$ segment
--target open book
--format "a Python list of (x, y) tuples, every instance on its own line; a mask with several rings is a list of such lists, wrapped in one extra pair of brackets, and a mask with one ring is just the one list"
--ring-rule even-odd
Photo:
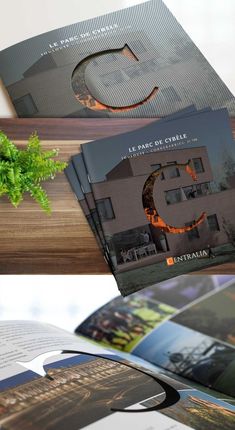
[(184, 276), (146, 289), (126, 298), (118, 297), (93, 314), (77, 328), (75, 335), (48, 324), (23, 321), (0, 321), (1, 344), (0, 349), (0, 429), (40, 430), (44, 429), (57, 430), (66, 428), (70, 430), (84, 428), (99, 430), (124, 428), (170, 430), (190, 429), (203, 430), (231, 430), (235, 428), (234, 372), (235, 354), (234, 318), (235, 300), (235, 278), (227, 276)]

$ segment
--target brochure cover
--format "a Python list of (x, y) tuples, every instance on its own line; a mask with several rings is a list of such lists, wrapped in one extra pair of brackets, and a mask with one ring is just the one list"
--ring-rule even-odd
[(235, 397), (234, 377), (235, 355), (235, 276), (222, 275), (218, 276), (186, 275), (149, 287), (126, 298), (118, 297), (112, 300), (85, 320), (76, 330), (77, 334), (87, 337), (106, 347), (133, 354), (176, 375), (220, 392), (229, 396)]
[(139, 130), (110, 138), (88, 143), (82, 146), (84, 158), (107, 242), (116, 255), (115, 275), (120, 291), (124, 295), (166, 279), (214, 265), (234, 261), (234, 208), (230, 203), (234, 197), (235, 149), (227, 109), (222, 109), (217, 111), (200, 113), (191, 117), (179, 119), (158, 125), (154, 123)]
[(129, 8), (42, 34), (3, 50), (0, 54), (0, 74), (16, 109), (19, 117), (149, 117), (164, 116), (194, 103), (199, 110), (209, 105), (213, 108), (227, 107), (232, 116), (235, 112), (234, 97), (165, 5), (162, 0), (152, 0)]
[[(108, 248), (105, 238), (98, 210), (97, 210), (91, 186), (88, 180), (86, 168), (81, 152), (79, 154), (72, 156), (68, 167), (65, 171), (67, 178), (76, 197), (80, 203), (81, 207), (94, 234), (99, 246), (102, 250), (106, 261), (108, 263), (111, 270), (113, 273), (113, 264), (112, 262), (113, 254)], [(188, 107), (168, 116), (162, 120), (158, 120), (158, 123), (171, 120), (188, 115), (196, 114), (198, 112), (193, 104)], [(211, 108), (207, 108), (202, 111), (209, 111)]]
[[(88, 179), (86, 168), (83, 158), (82, 153), (72, 156), (71, 161), (67, 170), (66, 169), (66, 174), (71, 186), (75, 193), (77, 198), (81, 202), (81, 206), (89, 223), (90, 217), (93, 219), (93, 223), (95, 224), (98, 235), (96, 233), (95, 235), (99, 242), (101, 241), (103, 245), (103, 249), (107, 256), (108, 252), (110, 255), (110, 264), (112, 269), (112, 263), (111, 263), (113, 256), (112, 249), (111, 253), (106, 242), (99, 213), (96, 206), (91, 186)], [(173, 114), (168, 116), (161, 120), (158, 120), (158, 124), (165, 121), (169, 121), (178, 118), (196, 114), (199, 112), (212, 110), (210, 108), (206, 108), (200, 111), (197, 111), (194, 105), (188, 107)], [(88, 211), (90, 215), (89, 220), (87, 215)]]
[(165, 375), (158, 368), (130, 355), (125, 358), (86, 341), (61, 329), (45, 324), (29, 321), (1, 321), (0, 326), (1, 338), (4, 343), (1, 347), (0, 352), (5, 355), (1, 365), (0, 376), (0, 425), (2, 430), (40, 430), (44, 429), (59, 430), (66, 428), (72, 430), (83, 429), (98, 430), (127, 428), (134, 428), (138, 430), (155, 429), (166, 430), (233, 430), (235, 423), (235, 407), (229, 399), (225, 401), (198, 390), (172, 377)]

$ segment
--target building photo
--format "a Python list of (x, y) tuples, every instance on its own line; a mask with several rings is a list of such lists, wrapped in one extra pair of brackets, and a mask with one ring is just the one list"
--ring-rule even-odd
[[(169, 257), (182, 255), (209, 248), (207, 256), (212, 253), (211, 248), (216, 248), (219, 255), (223, 252), (223, 246), (233, 244), (235, 230), (234, 219), (235, 211), (230, 202), (234, 198), (235, 176), (233, 172), (227, 171), (225, 180), (215, 181), (206, 146), (201, 146), (190, 149), (177, 149), (173, 151), (160, 151), (133, 158), (123, 160), (106, 175), (106, 181), (94, 185), (94, 190), (101, 198), (96, 201), (106, 236), (110, 238), (109, 245), (114, 250), (116, 267), (118, 272), (164, 261)], [(184, 226), (191, 225), (201, 213), (206, 212), (206, 219), (202, 224), (188, 232), (181, 234), (166, 234), (149, 223), (143, 209), (142, 192), (146, 179), (153, 172), (163, 167), (167, 167), (157, 180), (153, 191), (155, 202), (161, 216), (171, 225)], [(192, 177), (177, 167), (177, 164), (185, 163), (190, 159), (198, 180), (193, 181)]]

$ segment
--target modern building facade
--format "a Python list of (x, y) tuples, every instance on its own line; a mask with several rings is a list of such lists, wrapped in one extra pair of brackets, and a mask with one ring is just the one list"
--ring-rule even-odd
[[(224, 187), (214, 179), (206, 146), (196, 148), (180, 149), (172, 151), (160, 151), (133, 158), (129, 158), (122, 161), (106, 175), (106, 181), (94, 185), (95, 195), (100, 197), (96, 202), (101, 216), (106, 237), (110, 239), (110, 245), (117, 258), (117, 269), (121, 271), (164, 260), (168, 257), (178, 256), (210, 247), (216, 247), (230, 242), (229, 229), (231, 230), (235, 219), (235, 209), (231, 202), (234, 197), (234, 185), (233, 176), (227, 178), (228, 187)], [(202, 224), (190, 231), (182, 234), (164, 234), (161, 230), (150, 224), (143, 209), (142, 192), (145, 183), (150, 174), (163, 166), (167, 166), (156, 181), (153, 192), (155, 204), (161, 216), (168, 224), (178, 227), (190, 225), (204, 212), (208, 215)], [(196, 181), (185, 171), (178, 168), (176, 164), (185, 164), (190, 160), (197, 177)]]
[[(162, 387), (156, 388), (156, 383), (146, 374), (137, 371), (126, 365), (106, 359), (98, 358), (65, 368), (49, 369), (48, 374), (50, 379), (45, 377), (35, 378), (16, 387), (7, 390), (1, 393), (0, 406), (0, 424), (1, 428), (25, 430), (39, 430), (49, 428), (53, 430), (63, 430), (67, 428), (71, 430), (86, 427), (112, 414), (111, 406), (125, 408), (161, 393)], [(123, 394), (120, 400), (120, 393)]]
[[(55, 46), (44, 34), (33, 41), (23, 42), (16, 54), (7, 53), (8, 62), (12, 63), (12, 58), (18, 59), (10, 69), (12, 76), (10, 80), (7, 73), (2, 76), (19, 117), (116, 117), (120, 117), (120, 108), (137, 105), (134, 109), (121, 111), (121, 117), (149, 117), (164, 116), (177, 111), (194, 103), (198, 109), (210, 106), (214, 108), (227, 107), (232, 115), (234, 111), (234, 97), (188, 37), (178, 28), (169, 40), (168, 34), (172, 33), (172, 23), (168, 23), (162, 32), (161, 45), (156, 31), (149, 31), (147, 17), (144, 29), (140, 29), (135, 16), (134, 23), (135, 31), (120, 29), (114, 33), (108, 32), (98, 36), (77, 38), (79, 40), (65, 39), (58, 29), (55, 37), (61, 42)], [(81, 67), (83, 60), (90, 58), (88, 64)], [(39, 51), (40, 41), (45, 38), (42, 44), (45, 48)], [(107, 51), (115, 51), (101, 56), (97, 54)], [(154, 98), (148, 98), (155, 88)], [(100, 102), (110, 108), (100, 107)], [(160, 19), (158, 10), (155, 21)], [(125, 56), (125, 46), (128, 51)], [(195, 81), (200, 82), (196, 87)], [(21, 66), (25, 64), (25, 69)], [(113, 106), (116, 110), (112, 111)]]

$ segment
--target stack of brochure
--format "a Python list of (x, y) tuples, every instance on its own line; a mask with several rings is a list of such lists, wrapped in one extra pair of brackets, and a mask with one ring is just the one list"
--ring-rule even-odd
[(121, 294), (125, 296), (150, 285), (184, 274), (207, 268), (213, 265), (224, 264), (235, 260), (235, 207), (231, 203), (235, 197), (235, 149), (229, 115), (226, 109), (213, 110), (209, 108), (198, 111), (192, 106), (184, 110), (131, 132), (83, 144), (81, 153), (72, 158), (66, 173), (73, 189), (84, 211), (107, 261), (116, 279)]

